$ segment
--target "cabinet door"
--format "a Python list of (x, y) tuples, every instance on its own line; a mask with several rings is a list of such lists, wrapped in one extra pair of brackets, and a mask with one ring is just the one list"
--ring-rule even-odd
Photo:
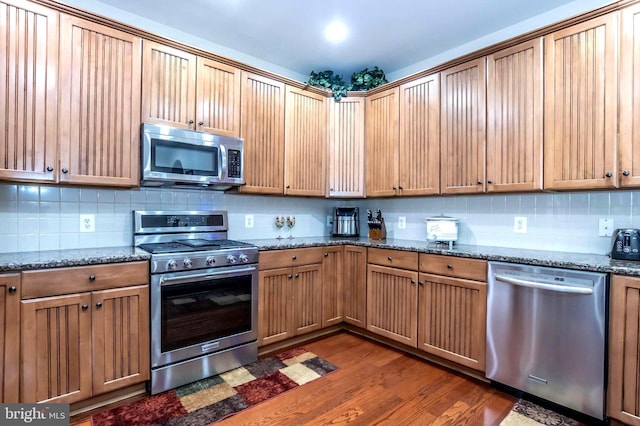
[(56, 126), (57, 112), (58, 28), (58, 13), (46, 8), (24, 0), (12, 0), (10, 4), (4, 1), (0, 1), (0, 74), (0, 134), (2, 138), (0, 145), (0, 179), (51, 182), (56, 180), (57, 172), (57, 130)]
[(92, 319), (93, 391), (95, 395), (138, 383), (148, 380), (150, 372), (149, 359), (149, 311), (148, 302), (149, 298), (148, 285), (92, 292)]
[(343, 250), (342, 246), (336, 247), (329, 247), (324, 250), (324, 257), (322, 265), (322, 313), (322, 326), (325, 327), (343, 322), (343, 270), (342, 266)]
[(241, 135), (244, 141), (245, 180), (246, 185), (239, 187), (240, 192), (268, 194), (284, 194), (284, 145), (285, 85), (280, 82), (253, 74), (242, 72)]
[(627, 187), (640, 186), (640, 146), (637, 142), (640, 137), (640, 85), (640, 4), (623, 9), (621, 13), (621, 38), (620, 61), (620, 120), (619, 124), (620, 148), (619, 158), (620, 164), (620, 186)]
[(327, 142), (326, 135), (326, 97), (313, 93), (287, 86), (285, 129), (285, 184), (284, 193), (290, 195), (315, 196), (324, 196), (326, 179), (325, 158)]
[(364, 137), (365, 109), (365, 99), (361, 97), (348, 97), (335, 102), (331, 99), (327, 101), (329, 112), (328, 174), (328, 197), (364, 197), (364, 157), (365, 141)]
[(363, 328), (366, 328), (367, 288), (367, 251), (365, 247), (349, 246), (345, 246), (343, 257), (343, 296), (344, 322)]
[(289, 338), (293, 336), (293, 318), (292, 293), (293, 277), (292, 268), (281, 268), (277, 269), (259, 271), (259, 298), (258, 300), (259, 317), (258, 333), (259, 331), (258, 344), (261, 346)]
[(64, 15), (61, 19), (60, 46), (60, 93), (59, 136), (61, 173), (59, 177), (60, 182), (77, 184), (132, 187), (139, 185), (139, 159), (141, 60), (141, 38), (76, 18)]
[(0, 276), (0, 350), (2, 351), (0, 359), (0, 402), (5, 403), (17, 403), (19, 400), (19, 376), (20, 336), (20, 274), (5, 274)]
[(420, 274), (420, 281), (418, 313), (419, 348), (425, 351), (474, 369), (481, 371), (485, 371), (486, 307), (486, 283), (427, 274)]
[(441, 193), (445, 194), (464, 193), (479, 193), (484, 191), (485, 171), (485, 145), (486, 141), (485, 128), (486, 91), (485, 86), (485, 58), (480, 58), (446, 70), (441, 73), (441, 82), (442, 86), (441, 97)]
[(208, 59), (197, 57), (197, 63), (196, 114), (197, 130), (216, 134), (236, 137), (240, 137), (240, 95), (241, 75), (239, 69)]
[(616, 187), (618, 178), (616, 160), (617, 90), (618, 73), (617, 60), (617, 13), (611, 13), (545, 36), (545, 56), (544, 189), (583, 189)]
[(440, 188), (440, 78), (438, 73), (404, 84), (400, 88), (400, 103), (399, 174), (398, 191), (399, 195), (424, 195), (439, 194)]
[(368, 264), (367, 294), (367, 329), (380, 335), (413, 347), (417, 346), (417, 310), (418, 306), (417, 293), (418, 272)]
[(398, 154), (399, 132), (399, 88), (394, 88), (366, 97), (365, 121), (366, 135), (366, 197), (383, 197), (396, 195), (398, 182)]
[(488, 56), (487, 63), (488, 84), (487, 105), (487, 192), (529, 191), (542, 189), (543, 109), (542, 94), (542, 39), (538, 38)]
[(612, 275), (610, 288), (611, 294), (609, 336), (609, 378), (607, 412), (609, 416), (630, 425), (640, 425), (640, 404), (638, 400), (638, 389), (640, 385), (640, 352), (638, 348), (640, 344), (640, 280), (635, 278)]
[(293, 271), (293, 302), (291, 305), (294, 311), (293, 317), (294, 321), (294, 335), (302, 334), (320, 329), (322, 326), (322, 264), (314, 264), (295, 267)]
[(196, 72), (197, 68), (196, 56), (174, 48), (150, 41), (143, 40), (143, 71), (141, 111), (142, 121), (186, 129), (195, 129), (195, 112)]
[(22, 300), (21, 350), (23, 354), (29, 354), (21, 358), (21, 401), (27, 403), (44, 402), (69, 403), (86, 399), (92, 395), (91, 314), (91, 293), (82, 293), (55, 297)]

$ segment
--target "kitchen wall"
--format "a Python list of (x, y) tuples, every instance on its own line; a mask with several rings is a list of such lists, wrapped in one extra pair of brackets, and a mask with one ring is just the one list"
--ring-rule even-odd
[[(366, 209), (381, 209), (387, 225), (388, 237), (418, 240), (426, 239), (425, 217), (442, 214), (457, 217), (461, 222), (459, 243), (470, 244), (603, 254), (609, 250), (610, 237), (598, 237), (599, 218), (613, 219), (615, 227), (640, 227), (640, 191), (618, 191), (465, 196), (343, 200), (329, 200), (310, 198), (242, 195), (198, 190), (145, 188), (125, 190), (26, 185), (0, 184), (0, 252), (8, 252), (131, 245), (132, 238), (132, 210), (203, 210), (220, 209), (229, 211), (230, 225), (229, 237), (235, 239), (273, 238), (278, 235), (299, 237), (329, 235), (331, 229), (325, 224), (334, 206), (359, 206), (361, 215), (361, 236), (367, 236)], [(277, 231), (272, 220), (279, 215), (295, 215), (297, 224), (291, 231), (286, 228)], [(80, 214), (95, 214), (95, 232), (80, 232)], [(527, 218), (527, 234), (514, 233), (513, 225), (515, 216)], [(254, 214), (254, 228), (244, 228), (246, 214)], [(400, 216), (406, 217), (406, 229), (398, 229), (397, 223)]]

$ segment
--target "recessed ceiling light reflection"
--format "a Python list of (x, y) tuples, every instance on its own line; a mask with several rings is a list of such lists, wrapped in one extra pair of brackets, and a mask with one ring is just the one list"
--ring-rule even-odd
[(346, 26), (342, 22), (338, 21), (333, 21), (335, 22), (330, 23), (325, 30), (325, 36), (330, 42), (337, 43), (344, 41), (348, 35), (348, 30)]

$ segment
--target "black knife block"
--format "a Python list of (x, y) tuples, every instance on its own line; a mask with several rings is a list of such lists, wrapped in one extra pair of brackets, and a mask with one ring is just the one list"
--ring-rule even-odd
[(380, 225), (376, 224), (375, 227), (370, 226), (369, 231), (369, 238), (373, 240), (381, 240), (386, 239), (386, 228), (384, 220), (384, 218), (383, 217), (380, 221)]

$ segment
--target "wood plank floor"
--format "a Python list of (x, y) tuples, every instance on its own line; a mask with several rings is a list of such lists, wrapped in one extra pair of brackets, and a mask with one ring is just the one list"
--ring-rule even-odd
[[(342, 332), (304, 345), (308, 350), (338, 366), (339, 370), (319, 380), (307, 384), (235, 415), (217, 424), (221, 426), (246, 425), (370, 425), (376, 424), (405, 425), (498, 425), (511, 409), (516, 398), (492, 388), (487, 384), (346, 332)], [(83, 420), (72, 420), (72, 425), (91, 426), (85, 415)]]

